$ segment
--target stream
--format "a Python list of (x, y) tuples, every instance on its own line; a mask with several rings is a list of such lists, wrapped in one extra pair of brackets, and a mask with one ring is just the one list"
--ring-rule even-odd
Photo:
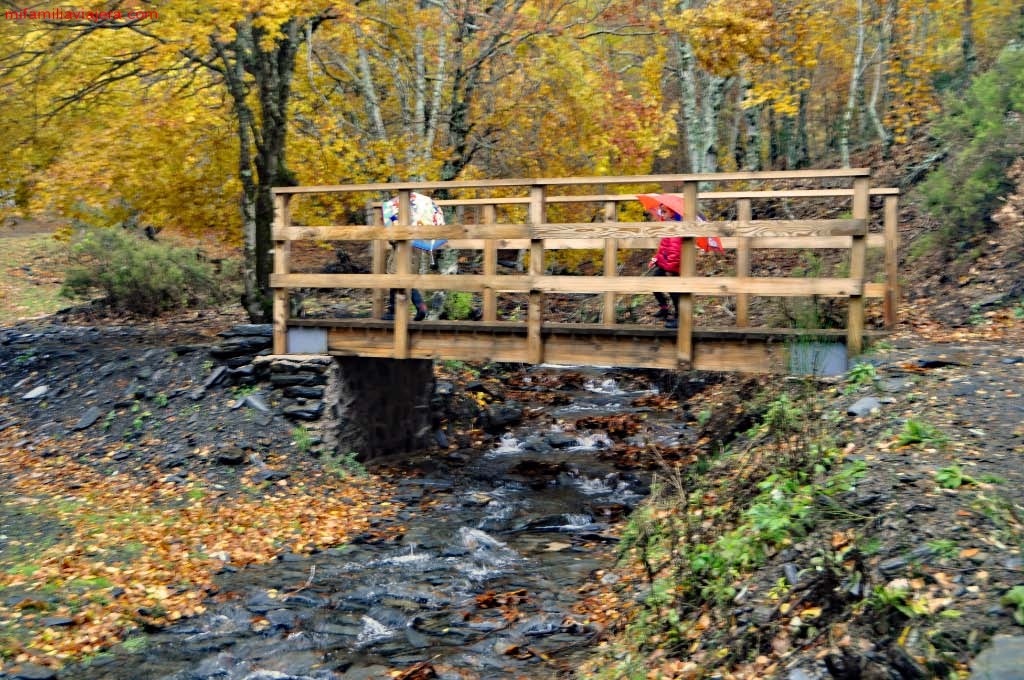
[(619, 471), (601, 452), (614, 444), (605, 432), (572, 429), (578, 419), (643, 411), (646, 420), (633, 442), (654, 441), (668, 445), (692, 434), (672, 413), (631, 406), (632, 400), (652, 393), (643, 379), (599, 369), (572, 369), (586, 380), (560, 385), (559, 369), (540, 366), (527, 371), (525, 381), (537, 380), (536, 392), (559, 391), (558, 405), (543, 406), (543, 412), (482, 448), (406, 458), (383, 468), (397, 486), (396, 499), (407, 507), (392, 521), (405, 527), (400, 541), (361, 536), (345, 546), (312, 555), (288, 555), (270, 564), (226, 572), (219, 577), (217, 602), (208, 603), (207, 613), (147, 635), (144, 645), (127, 644), (64, 677), (118, 680), (253, 680), (389, 678), (389, 672), (422, 666), (423, 674), (411, 677), (458, 679), (562, 678), (585, 656), (600, 632), (572, 609), (584, 597), (579, 588), (597, 581), (613, 584), (614, 575), (598, 573), (612, 566), (616, 540), (608, 530), (644, 498), (650, 487), (644, 473)]

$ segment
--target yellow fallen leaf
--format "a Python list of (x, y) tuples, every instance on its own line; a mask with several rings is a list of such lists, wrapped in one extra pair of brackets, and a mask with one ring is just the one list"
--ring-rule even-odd
[(545, 550), (550, 552), (561, 551), (566, 549), (572, 547), (572, 544), (559, 542), (551, 542), (546, 546)]

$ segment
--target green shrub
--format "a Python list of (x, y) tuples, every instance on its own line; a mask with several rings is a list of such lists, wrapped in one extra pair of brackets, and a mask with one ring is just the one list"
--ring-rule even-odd
[(961, 242), (985, 231), (992, 226), (990, 217), (1013, 187), (1007, 172), (1014, 160), (1024, 154), (1024, 56), (1024, 48), (1011, 44), (1003, 52), (993, 68), (976, 79), (966, 93), (958, 92), (951, 98), (945, 115), (936, 123), (935, 132), (948, 156), (941, 166), (926, 179), (921, 189), (931, 211), (943, 221), (946, 244)]
[(465, 320), (471, 318), (473, 311), (473, 294), (468, 292), (458, 291), (450, 291), (445, 297), (443, 308), (444, 318), (452, 320)]
[(61, 292), (65, 297), (86, 297), (100, 291), (109, 305), (134, 313), (154, 316), (164, 311), (189, 307), (230, 299), (234, 287), (226, 284), (227, 274), (217, 274), (213, 264), (206, 261), (197, 250), (173, 246), (143, 238), (119, 228), (84, 228), (77, 234), (70, 247), (70, 264)]

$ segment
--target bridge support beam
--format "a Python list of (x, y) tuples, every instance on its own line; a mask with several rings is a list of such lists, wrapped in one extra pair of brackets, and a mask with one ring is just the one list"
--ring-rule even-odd
[(336, 357), (337, 366), (338, 392), (334, 413), (336, 424), (331, 441), (339, 454), (355, 453), (359, 459), (364, 461), (390, 454), (423, 450), (435, 444), (431, 418), (430, 400), (434, 389), (433, 360), (403, 360), (357, 357)]

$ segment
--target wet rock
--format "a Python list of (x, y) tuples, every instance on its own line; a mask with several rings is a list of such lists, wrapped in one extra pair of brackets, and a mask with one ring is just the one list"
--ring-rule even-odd
[(481, 425), (484, 430), (490, 433), (495, 434), (503, 432), (507, 426), (513, 425), (522, 421), (524, 414), (522, 406), (515, 402), (508, 402), (502, 404), (492, 405), (485, 410), (481, 415)]
[(416, 649), (422, 649), (430, 646), (430, 641), (428, 637), (422, 633), (409, 626), (404, 631), (406, 639), (411, 646)]
[(255, 593), (244, 603), (247, 610), (254, 613), (263, 614), (272, 610), (279, 608), (281, 603), (278, 599), (270, 597), (266, 592), (261, 591)]
[(343, 680), (379, 680), (389, 677), (390, 668), (380, 665), (370, 665), (368, 666), (356, 666), (352, 667), (341, 676)]
[(556, 449), (563, 448), (567, 448), (578, 444), (578, 439), (565, 433), (552, 433), (546, 437), (546, 442), (552, 447)]
[(296, 613), (288, 609), (276, 609), (266, 612), (265, 617), (273, 626), (281, 628), (290, 629), (294, 627), (298, 621), (298, 617)]
[(562, 629), (561, 623), (562, 617), (552, 616), (536, 616), (518, 625), (514, 630), (516, 634), (534, 637), (548, 636), (560, 632)]

